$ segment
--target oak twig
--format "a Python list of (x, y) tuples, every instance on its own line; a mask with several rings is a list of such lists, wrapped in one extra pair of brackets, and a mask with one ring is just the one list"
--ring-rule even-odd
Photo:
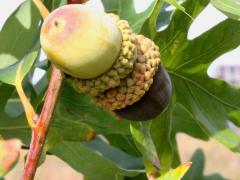
[[(42, 153), (44, 144), (47, 136), (51, 121), (57, 101), (58, 97), (60, 93), (64, 78), (62, 73), (56, 66), (52, 65), (52, 70), (51, 77), (46, 94), (45, 100), (43, 106), (40, 116), (36, 119), (34, 126), (32, 130), (32, 137), (30, 146), (27, 158), (21, 178), (21, 180), (33, 180), (37, 169), (38, 163)], [(41, 1), (42, 0), (33, 0), (34, 3), (38, 9), (43, 19), (45, 19), (49, 13), (47, 9)], [(69, 4), (72, 2), (68, 2)], [(78, 2), (81, 3), (83, 2)]]
[(44, 144), (48, 131), (52, 117), (53, 113), (63, 82), (63, 76), (60, 70), (58, 69), (54, 66), (52, 66), (52, 72), (50, 81), (45, 99), (41, 114), (37, 120), (36, 124), (32, 130), (32, 137), (27, 159), (21, 179), (24, 180), (32, 180), (34, 177), (37, 167), (43, 148)]

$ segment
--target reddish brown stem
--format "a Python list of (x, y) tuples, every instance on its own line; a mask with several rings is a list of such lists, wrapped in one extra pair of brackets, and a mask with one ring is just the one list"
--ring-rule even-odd
[(86, 2), (90, 0), (68, 0), (68, 2), (67, 0), (68, 4), (81, 4)]
[(29, 151), (28, 154), (27, 161), (26, 161), (23, 173), (21, 177), (21, 180), (33, 180), (33, 179), (35, 175), (38, 163), (39, 160), (42, 152), (45, 140), (48, 132), (52, 117), (53, 113), (58, 97), (60, 93), (61, 87), (63, 83), (63, 76), (60, 70), (58, 69), (54, 66), (52, 66), (52, 72), (50, 81), (45, 99), (41, 114), (37, 120), (36, 124), (32, 130), (32, 138)]

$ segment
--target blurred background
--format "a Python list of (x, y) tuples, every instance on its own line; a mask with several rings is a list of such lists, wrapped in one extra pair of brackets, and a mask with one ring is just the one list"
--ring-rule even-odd
[[(204, 171), (206, 175), (218, 172), (228, 179), (233, 180), (240, 180), (240, 173), (239, 169), (240, 165), (240, 155), (232, 152), (228, 150), (217, 142), (213, 140), (207, 141), (201, 141), (190, 137), (184, 134), (178, 134), (177, 138), (182, 162), (186, 162), (189, 161), (196, 150), (200, 148), (204, 150), (206, 165)], [(231, 84), (239, 86), (240, 82), (240, 47), (216, 59), (209, 68), (208, 73), (210, 77), (224, 79)], [(48, 156), (45, 162), (37, 171), (36, 180), (46, 180), (44, 179), (53, 180), (69, 180), (82, 179), (82, 175), (73, 170), (73, 169), (61, 160), (52, 156)], [(188, 39), (193, 39), (227, 18), (227, 17), (217, 10), (210, 4), (194, 21), (188, 33)], [(10, 0), (6, 1), (0, 1), (0, 30), (8, 17), (18, 6), (18, 5), (25, 0)], [(19, 161), (16, 167), (6, 176), (6, 180), (12, 180), (19, 179), (19, 177), (23, 168), (23, 158), (27, 151), (22, 151), (21, 159)], [(135, 0), (136, 10), (140, 12), (147, 8), (151, 4), (152, 0)], [(92, 0), (86, 5), (96, 8), (104, 9), (100, 0)], [(240, 134), (240, 129), (231, 124), (229, 125)], [(36, 81), (41, 74), (41, 72), (36, 72)], [(170, 6), (169, 10), (175, 8)], [(42, 56), (44, 60), (44, 53)]]

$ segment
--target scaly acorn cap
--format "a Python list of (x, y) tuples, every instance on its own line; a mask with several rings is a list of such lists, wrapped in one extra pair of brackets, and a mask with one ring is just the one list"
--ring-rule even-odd
[(76, 91), (83, 93), (87, 93), (91, 95), (92, 96), (96, 96), (105, 91), (111, 88), (114, 88), (120, 85), (120, 80), (127, 77), (128, 74), (132, 72), (134, 63), (135, 63), (137, 57), (136, 40), (136, 35), (132, 32), (131, 28), (126, 20), (120, 20), (119, 16), (118, 16), (114, 14), (109, 14), (109, 15), (114, 21), (117, 25), (121, 31), (122, 37), (123, 37), (122, 42), (122, 44), (119, 56), (116, 60), (112, 67), (108, 71), (97, 77), (92, 79), (82, 79), (73, 77), (69, 77), (67, 78), (68, 80), (72, 85)]
[(122, 44), (122, 35), (117, 25), (105, 12), (92, 9), (80, 4), (73, 4), (69, 5), (66, 5), (59, 8), (50, 13), (44, 21), (41, 29), (40, 40), (41, 45), (47, 56), (57, 67), (70, 76), (85, 79), (95, 78), (102, 74), (110, 69), (119, 55)]
[(153, 78), (159, 66), (160, 62), (160, 57), (159, 48), (155, 45), (153, 41), (141, 35), (137, 35), (137, 60), (134, 66), (133, 71), (130, 76), (122, 80), (121, 81), (120, 86), (111, 89), (106, 91), (95, 98), (96, 102), (100, 103), (104, 107), (109, 110), (114, 110), (124, 108), (128, 105), (131, 105), (139, 100), (144, 95), (146, 91), (148, 91), (153, 82)]

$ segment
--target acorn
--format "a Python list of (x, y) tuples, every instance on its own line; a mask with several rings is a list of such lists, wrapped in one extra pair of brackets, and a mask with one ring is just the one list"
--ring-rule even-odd
[[(167, 105), (169, 101), (171, 93), (170, 81), (166, 73), (160, 65), (160, 57), (159, 48), (155, 45), (153, 41), (141, 35), (134, 34), (127, 21), (120, 19), (116, 14), (106, 14), (105, 12), (94, 10), (83, 5), (72, 4), (60, 7), (52, 12), (45, 20), (42, 26), (40, 40), (42, 47), (50, 61), (66, 74), (67, 80), (74, 88), (77, 92), (89, 94), (94, 100), (108, 110), (113, 111), (131, 120), (146, 120), (154, 117), (162, 111)], [(151, 111), (146, 112), (150, 105), (154, 106)], [(164, 98), (158, 99), (161, 92)], [(137, 110), (145, 111), (146, 114), (142, 114)]]
[(119, 55), (122, 44), (122, 36), (119, 28), (107, 14), (99, 10), (92, 9), (80, 4), (72, 4), (70, 5), (66, 5), (59, 8), (50, 13), (44, 21), (41, 29), (40, 40), (41, 45), (47, 56), (57, 67), (70, 76), (85, 79), (95, 78), (102, 74), (110, 69)]
[(160, 65), (157, 72), (154, 77), (152, 86), (150, 88), (144, 95), (141, 99), (132, 105), (122, 109), (116, 110), (115, 111), (116, 114), (127, 119), (133, 120), (136, 121), (144, 121), (152, 119), (159, 115), (162, 111), (163, 112), (168, 105), (171, 99), (172, 93), (172, 87), (170, 78), (166, 70)]

